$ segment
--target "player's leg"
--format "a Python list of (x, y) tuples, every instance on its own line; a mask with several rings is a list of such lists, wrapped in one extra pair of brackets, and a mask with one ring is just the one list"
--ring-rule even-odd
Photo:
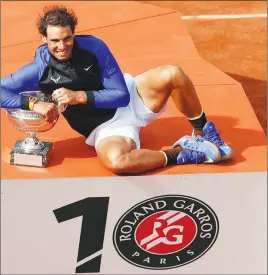
[(192, 123), (198, 134), (203, 134), (202, 129), (205, 124), (205, 115), (198, 119), (202, 112), (202, 108), (192, 82), (180, 68), (172, 65), (166, 65), (151, 69), (136, 77), (137, 88), (138, 92), (144, 103), (152, 112), (159, 112), (171, 95), (176, 106)]
[[(186, 74), (179, 67), (171, 65), (167, 65), (151, 69), (136, 77), (138, 93), (147, 107), (154, 112), (158, 112), (164, 105), (169, 97), (170, 95), (179, 111), (185, 115), (194, 128), (194, 137), (188, 136), (186, 144), (190, 145), (195, 142), (195, 136), (203, 136), (203, 138), (198, 138), (199, 141), (209, 141), (219, 148), (221, 155), (221, 159), (227, 159), (232, 157), (233, 150), (220, 138), (219, 132), (216, 128), (213, 122), (207, 122), (206, 116), (202, 109), (198, 96), (192, 82)], [(175, 145), (176, 145), (180, 142), (178, 141)]]
[(216, 162), (219, 157), (219, 151), (212, 143), (206, 144), (195, 142), (195, 148), (182, 148), (180, 144), (174, 148), (172, 148), (162, 151), (144, 149), (140, 149), (139, 132), (137, 127), (128, 126), (116, 127), (112, 123), (108, 126), (104, 127), (96, 133), (95, 142), (95, 146), (98, 157), (104, 166), (108, 169), (116, 173), (140, 173), (169, 165), (195, 163)]
[(97, 145), (96, 150), (97, 154), (100, 160), (105, 167), (111, 171), (118, 173), (138, 173), (161, 167), (164, 167), (166, 160), (164, 154), (159, 151), (153, 151), (144, 149), (140, 150), (136, 149), (136, 145), (133, 139), (128, 137), (120, 136), (113, 136), (102, 139)]
[[(127, 173), (130, 174), (136, 174), (163, 167), (165, 167), (167, 163), (171, 165), (172, 164), (200, 163), (205, 161), (205, 153), (191, 150), (184, 149), (180, 146), (164, 151), (165, 152), (145, 149), (137, 149), (134, 140), (128, 137), (120, 136), (112, 136), (100, 140), (96, 146), (96, 151), (99, 158), (103, 165), (109, 170), (117, 174)], [(169, 154), (169, 160), (167, 160), (166, 154)]]

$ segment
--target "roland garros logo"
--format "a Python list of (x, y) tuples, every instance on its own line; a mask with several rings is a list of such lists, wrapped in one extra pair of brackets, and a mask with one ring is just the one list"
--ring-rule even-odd
[(201, 201), (191, 197), (178, 195), (167, 195), (152, 198), (137, 204), (125, 213), (116, 224), (113, 235), (114, 245), (119, 255), (125, 260), (132, 264), (142, 268), (153, 269), (164, 269), (175, 268), (187, 264), (199, 258), (207, 252), (215, 242), (218, 235), (219, 225), (217, 217), (215, 213), (208, 205)]

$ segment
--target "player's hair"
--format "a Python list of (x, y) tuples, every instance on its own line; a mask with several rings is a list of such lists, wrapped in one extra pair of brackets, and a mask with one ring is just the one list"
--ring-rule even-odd
[(38, 30), (41, 35), (47, 36), (47, 27), (48, 25), (65, 27), (69, 25), (73, 33), (78, 22), (78, 19), (75, 14), (74, 11), (63, 6), (59, 6), (58, 5), (54, 6), (49, 6), (44, 8), (43, 10), (44, 14), (40, 15), (37, 19), (37, 26)]

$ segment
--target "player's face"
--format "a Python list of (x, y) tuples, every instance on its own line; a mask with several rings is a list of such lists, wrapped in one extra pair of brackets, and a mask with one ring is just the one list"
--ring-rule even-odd
[(59, 26), (52, 26), (48, 25), (47, 30), (47, 36), (42, 36), (43, 41), (48, 44), (49, 51), (53, 56), (59, 60), (63, 61), (68, 60), (70, 59), (72, 55), (72, 51), (74, 43), (74, 34), (71, 29), (70, 26), (63, 27)]

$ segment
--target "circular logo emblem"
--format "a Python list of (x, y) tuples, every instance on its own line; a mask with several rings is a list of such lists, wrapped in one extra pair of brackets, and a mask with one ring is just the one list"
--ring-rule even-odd
[(201, 201), (192, 197), (180, 195), (165, 195), (146, 200), (134, 206), (123, 215), (116, 224), (113, 234), (113, 239), (114, 245), (119, 255), (128, 262), (141, 268), (154, 269), (166, 269), (178, 267), (189, 263), (197, 259), (206, 253), (210, 249), (217, 239), (219, 228), (218, 218), (215, 213), (208, 205)]

